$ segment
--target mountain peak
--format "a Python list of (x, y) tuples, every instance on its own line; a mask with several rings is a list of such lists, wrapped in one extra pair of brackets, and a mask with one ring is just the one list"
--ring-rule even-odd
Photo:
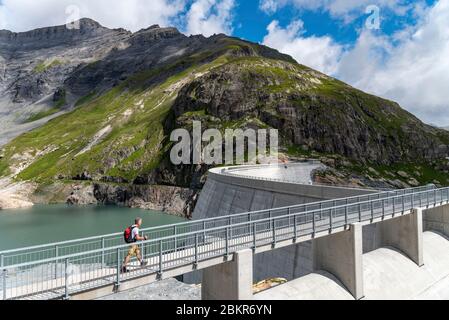
[(81, 28), (97, 29), (104, 28), (101, 24), (94, 20), (89, 18), (81, 18), (78, 22)]

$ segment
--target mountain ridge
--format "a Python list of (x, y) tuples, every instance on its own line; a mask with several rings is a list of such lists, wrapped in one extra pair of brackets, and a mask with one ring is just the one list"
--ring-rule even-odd
[[(318, 158), (328, 166), (329, 170), (317, 174), (316, 180), (333, 184), (398, 188), (427, 183), (449, 184), (449, 168), (446, 158), (449, 154), (449, 133), (425, 124), (394, 102), (365, 93), (333, 78), (298, 63), (292, 58), (268, 47), (220, 34), (209, 37), (184, 35), (175, 28), (161, 28), (155, 25), (131, 34), (117, 29), (105, 36), (96, 36), (87, 40), (48, 50), (37, 51), (38, 57), (47, 62), (38, 64), (34, 52), (23, 52), (23, 62), (28, 71), (14, 83), (20, 90), (5, 90), (5, 80), (0, 81), (0, 104), (12, 91), (18, 99), (17, 107), (30, 108), (46, 94), (49, 104), (41, 110), (62, 110), (64, 114), (53, 114), (54, 118), (47, 123), (19, 135), (0, 148), (0, 175), (19, 181), (30, 181), (38, 185), (40, 193), (55, 193), (55, 185), (66, 186), (63, 190), (73, 190), (62, 198), (69, 201), (133, 204), (150, 207), (142, 189), (163, 185), (178, 189), (187, 211), (191, 209), (207, 173), (208, 166), (173, 166), (169, 160), (170, 132), (177, 128), (191, 128), (192, 120), (202, 121), (204, 130), (211, 128), (222, 130), (229, 128), (274, 128), (280, 131), (281, 151), (283, 159)], [(80, 184), (90, 189), (87, 199)], [(161, 199), (163, 192), (149, 192)], [(15, 73), (8, 71), (5, 75), (12, 77)]]

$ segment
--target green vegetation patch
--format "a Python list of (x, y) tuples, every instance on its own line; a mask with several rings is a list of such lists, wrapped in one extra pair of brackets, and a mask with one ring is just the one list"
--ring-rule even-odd
[[(31, 180), (44, 184), (57, 180), (70, 180), (84, 172), (90, 173), (95, 179), (107, 176), (121, 178), (132, 181), (139, 175), (146, 173), (158, 166), (164, 155), (167, 138), (164, 131), (164, 125), (180, 87), (177, 83), (188, 78), (194, 79), (193, 74), (209, 70), (226, 62), (226, 58), (221, 57), (204, 65), (194, 58), (186, 59), (185, 65), (175, 64), (165, 68), (141, 73), (132, 77), (99, 97), (93, 92), (79, 100), (76, 109), (50, 121), (41, 127), (18, 137), (5, 147), (5, 157), (0, 160), (0, 168), (4, 174), (10, 165), (18, 164), (13, 155), (37, 154), (45, 150), (55, 150), (35, 158), (33, 163), (18, 175), (17, 180)], [(165, 76), (161, 80), (161, 74)]]
[(47, 110), (36, 113), (27, 118), (23, 123), (31, 123), (39, 120), (50, 116), (60, 111), (60, 107), (58, 106), (54, 106), (56, 107)]
[(55, 67), (63, 64), (63, 62), (57, 59), (56, 59), (49, 61), (45, 61), (40, 63), (34, 67), (33, 72), (38, 74), (46, 71)]

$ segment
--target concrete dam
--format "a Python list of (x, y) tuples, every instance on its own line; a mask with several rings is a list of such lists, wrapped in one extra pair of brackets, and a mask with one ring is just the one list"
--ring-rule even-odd
[[(208, 177), (193, 214), (193, 219), (203, 219), (290, 206), (376, 193), (378, 190), (373, 190), (315, 185), (312, 182), (313, 171), (324, 167), (320, 162), (310, 161), (301, 163), (278, 165), (241, 166), (240, 167), (220, 168), (210, 170)], [(312, 241), (308, 241), (294, 246), (268, 252), (255, 256), (254, 271), (254, 280), (258, 282), (269, 278), (280, 277), (291, 280), (313, 272)], [(201, 275), (186, 275), (183, 280), (189, 283), (197, 283), (201, 282)]]
[[(437, 188), (432, 185), (403, 190), (385, 191), (336, 187), (312, 184), (311, 174), (322, 166), (317, 161), (271, 166), (250, 166), (212, 169), (198, 203), (192, 221), (141, 230), (150, 239), (139, 243), (146, 266), (133, 262), (128, 273), (120, 272), (122, 259), (130, 247), (123, 243), (122, 234), (113, 234), (0, 252), (0, 298), (4, 300), (29, 299), (94, 299), (166, 279), (182, 277), (186, 282), (201, 283), (203, 300), (295, 299), (405, 299), (448, 298), (449, 260), (449, 188)], [(272, 277), (286, 277), (288, 283), (254, 295), (253, 283)]]
[[(312, 181), (312, 172), (323, 167), (319, 162), (305, 162), (298, 164), (255, 166), (217, 169), (211, 170), (204, 192), (193, 215), (194, 219), (202, 219), (211, 217), (287, 206), (376, 193), (374, 190), (314, 185)], [(449, 239), (445, 235), (449, 235), (449, 221), (448, 208), (444, 206), (424, 212), (423, 219), (424, 228), (423, 241), (426, 265), (421, 268), (384, 238), (381, 224), (371, 224), (363, 227), (363, 243), (365, 284), (364, 297), (368, 299), (449, 299)], [(338, 278), (329, 272), (317, 270), (313, 247), (317, 242), (312, 240), (289, 247), (267, 252), (254, 256), (254, 267), (253, 274), (255, 282), (270, 278), (280, 277), (288, 279), (288, 283), (256, 295), (256, 299), (264, 300), (275, 299), (287, 300), (292, 299), (305, 300), (312, 299), (355, 299)], [(393, 229), (390, 233), (399, 233), (403, 230)]]

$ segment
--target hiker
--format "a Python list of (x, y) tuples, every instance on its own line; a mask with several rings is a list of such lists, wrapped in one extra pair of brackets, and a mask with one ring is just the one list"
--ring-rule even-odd
[(141, 252), (139, 247), (136, 243), (139, 241), (143, 241), (148, 240), (147, 236), (142, 237), (139, 233), (143, 222), (142, 218), (135, 218), (135, 224), (126, 229), (124, 233), (125, 242), (127, 243), (134, 244), (130, 248), (122, 266), (122, 273), (127, 273), (127, 266), (133, 257), (137, 257), (138, 261), (140, 262), (141, 266), (145, 266), (147, 263), (142, 259)]

